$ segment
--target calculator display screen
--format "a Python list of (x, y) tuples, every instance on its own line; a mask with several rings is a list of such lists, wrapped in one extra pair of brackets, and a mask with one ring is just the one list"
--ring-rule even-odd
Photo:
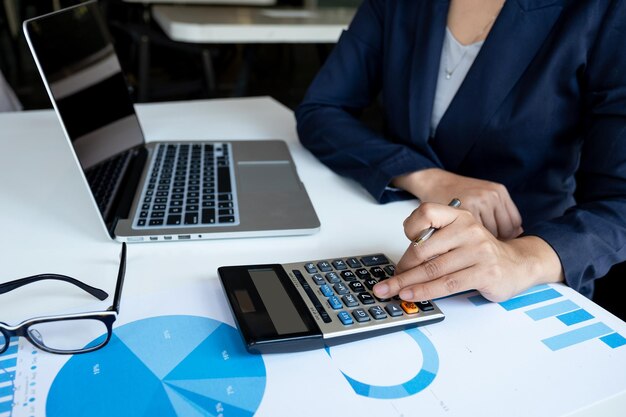
[(250, 269), (248, 272), (254, 285), (263, 301), (263, 303), (272, 321), (278, 335), (282, 335), (305, 332), (309, 330), (305, 323), (304, 323), (276, 273), (272, 268), (265, 268), (263, 269)]
[(237, 323), (249, 351), (256, 352), (271, 352), (288, 351), (299, 348), (318, 348), (323, 346), (322, 333), (309, 309), (299, 293), (290, 277), (282, 266), (277, 264), (232, 266), (218, 268), (218, 273)]

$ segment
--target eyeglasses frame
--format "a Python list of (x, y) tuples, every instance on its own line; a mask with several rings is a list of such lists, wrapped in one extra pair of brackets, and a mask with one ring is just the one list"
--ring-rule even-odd
[[(88, 353), (102, 348), (109, 342), (112, 336), (112, 327), (119, 314), (119, 310), (126, 268), (126, 243), (123, 243), (120, 258), (120, 264), (112, 306), (104, 311), (45, 316), (26, 320), (13, 327), (0, 321), (0, 331), (6, 340), (3, 346), (0, 346), (0, 355), (8, 349), (11, 337), (20, 336), (26, 338), (29, 342), (38, 348), (49, 353), (66, 355)], [(28, 331), (29, 327), (38, 324), (61, 321), (84, 320), (89, 319), (101, 321), (107, 327), (107, 336), (103, 343), (88, 348), (73, 350), (59, 350), (47, 347), (43, 345), (30, 335)], [(45, 279), (54, 279), (72, 283), (101, 300), (108, 298), (108, 294), (103, 290), (90, 286), (70, 277), (56, 274), (41, 274), (0, 284), (0, 294), (5, 293), (22, 286)]]

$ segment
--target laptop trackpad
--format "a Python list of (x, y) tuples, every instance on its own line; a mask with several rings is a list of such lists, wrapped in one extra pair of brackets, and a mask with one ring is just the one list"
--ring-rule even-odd
[(301, 188), (297, 175), (293, 166), (288, 161), (266, 162), (255, 162), (248, 161), (238, 163), (238, 177), (236, 180), (240, 193), (246, 194), (264, 192), (291, 192), (300, 190)]

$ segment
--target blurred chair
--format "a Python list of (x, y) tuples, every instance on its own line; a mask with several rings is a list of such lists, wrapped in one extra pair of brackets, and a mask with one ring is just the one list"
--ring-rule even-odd
[(0, 112), (20, 111), (22, 107), (21, 103), (4, 77), (1, 71), (0, 74)]

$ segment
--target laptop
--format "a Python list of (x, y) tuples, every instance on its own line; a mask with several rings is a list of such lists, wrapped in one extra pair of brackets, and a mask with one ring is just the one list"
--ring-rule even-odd
[(110, 236), (120, 241), (137, 242), (309, 234), (319, 230), (320, 223), (304, 187), (299, 178), (286, 144), (281, 140), (156, 142), (146, 143), (104, 18), (96, 1), (90, 1), (25, 21), (23, 26), (27, 41), (54, 107), (94, 203)]

